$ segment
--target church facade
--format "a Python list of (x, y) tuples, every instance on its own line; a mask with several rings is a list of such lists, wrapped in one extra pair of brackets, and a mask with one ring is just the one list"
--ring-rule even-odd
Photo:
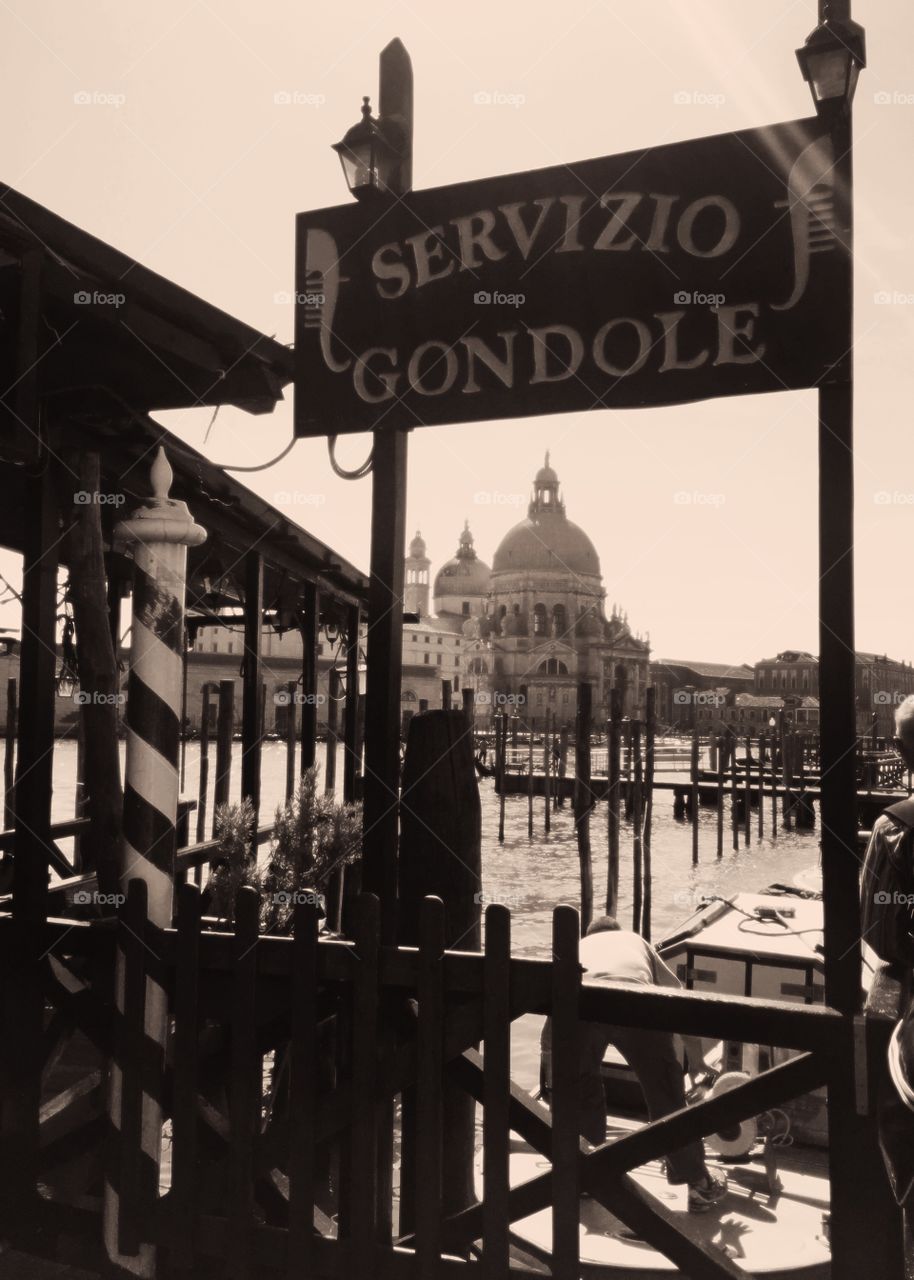
[[(497, 548), (491, 568), (478, 557), (468, 525), (463, 528), (456, 554), (435, 575), (431, 606), (438, 620), (463, 635), (460, 686), (475, 689), (478, 716), (483, 718), (503, 708), (536, 725), (571, 726), (575, 720), (578, 683), (588, 681), (593, 687), (594, 718), (597, 723), (608, 716), (611, 689), (620, 689), (625, 716), (643, 717), (649, 672), (650, 644), (631, 630), (626, 617), (615, 604), (607, 617), (600, 561), (590, 537), (567, 517), (559, 481), (547, 458), (536, 475), (526, 518), (507, 531)], [(416, 535), (406, 562), (407, 601), (420, 616), (429, 609), (429, 566), (423, 541)]]

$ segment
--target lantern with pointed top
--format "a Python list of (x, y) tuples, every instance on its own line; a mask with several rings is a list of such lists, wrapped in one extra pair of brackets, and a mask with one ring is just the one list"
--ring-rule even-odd
[(860, 70), (866, 66), (864, 29), (852, 20), (833, 20), (828, 18), (808, 36), (803, 47), (797, 51), (797, 57), (805, 80), (809, 83), (816, 109), (820, 115), (830, 112), (847, 110), (852, 102)]
[(371, 199), (382, 193), (390, 192), (395, 175), (398, 171), (401, 159), (400, 152), (389, 135), (371, 115), (370, 99), (364, 96), (361, 121), (349, 129), (341, 141), (332, 146), (340, 158), (345, 178), (350, 191), (359, 200)]

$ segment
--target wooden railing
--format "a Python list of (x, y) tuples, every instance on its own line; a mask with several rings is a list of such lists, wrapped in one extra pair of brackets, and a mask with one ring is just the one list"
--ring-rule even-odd
[[(293, 938), (258, 936), (259, 899), (252, 889), (238, 895), (233, 933), (204, 929), (199, 891), (192, 883), (179, 888), (177, 928), (154, 932), (146, 923), (143, 886), (133, 881), (118, 929), (52, 919), (40, 939), (47, 997), (67, 1024), (87, 1026), (103, 1060), (116, 1044), (144, 1045), (146, 974), (155, 967), (171, 994), (173, 1045), (160, 1089), (172, 1127), (170, 1186), (158, 1196), (141, 1147), (141, 1081), (148, 1089), (154, 1064), (143, 1052), (123, 1053), (119, 1142), (110, 1146), (108, 1176), (121, 1190), (119, 1237), (123, 1250), (155, 1245), (166, 1267), (189, 1273), (213, 1264), (236, 1278), (256, 1275), (445, 1277), (482, 1263), (485, 1278), (525, 1273), (507, 1251), (510, 1223), (552, 1205), (552, 1275), (578, 1280), (579, 1194), (585, 1191), (695, 1280), (743, 1275), (737, 1265), (716, 1251), (706, 1254), (674, 1213), (642, 1191), (630, 1172), (644, 1162), (825, 1084), (846, 1098), (853, 1073), (854, 1031), (847, 1018), (828, 1008), (584, 982), (578, 960), (578, 915), (568, 906), (555, 909), (551, 961), (511, 957), (509, 911), (489, 906), (483, 954), (444, 950), (444, 906), (435, 898), (423, 903), (419, 947), (380, 947), (378, 901), (359, 899), (353, 941), (319, 940), (315, 906), (298, 904)], [(790, 1047), (799, 1055), (734, 1089), (594, 1149), (579, 1138), (577, 1037), (581, 1019)], [(442, 1209), (440, 1190), (443, 1162), (442, 1101), (447, 1088), (463, 1090), (483, 1106), (483, 1202)], [(513, 1084), (510, 1075), (510, 1022), (526, 1013), (550, 1014), (555, 1022), (551, 1113)], [(97, 1069), (42, 1104), (53, 1127), (43, 1147), (42, 1177), (53, 1183), (54, 1164), (98, 1115), (101, 1096)], [(400, 1229), (383, 1163), (383, 1120), (396, 1096), (411, 1091), (415, 1105), (416, 1180), (401, 1188)], [(112, 972), (115, 945), (123, 952), (128, 1002), (122, 1025), (113, 1024), (85, 973)], [(511, 1188), (508, 1178), (508, 1135), (513, 1130), (551, 1162), (549, 1171)], [(55, 1203), (56, 1221), (100, 1238), (99, 1205), (83, 1194), (75, 1203)], [(14, 959), (15, 925), (0, 922), (0, 960)], [(843, 1177), (851, 1188), (859, 1170), (832, 1166), (832, 1194)]]

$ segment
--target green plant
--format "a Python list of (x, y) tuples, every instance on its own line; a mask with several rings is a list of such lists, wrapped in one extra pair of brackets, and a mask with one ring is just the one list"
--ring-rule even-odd
[(333, 795), (322, 791), (319, 784), (319, 769), (315, 766), (303, 774), (297, 791), (284, 805), (277, 807), (270, 860), (263, 881), (264, 907), (261, 923), (266, 931), (280, 933), (290, 932), (295, 905), (303, 895), (326, 892), (332, 873), (343, 865), (355, 861), (361, 854), (362, 818), (360, 804), (337, 803)]
[(224, 804), (217, 807), (215, 813), (215, 833), (220, 845), (212, 860), (212, 869), (206, 887), (208, 913), (228, 922), (234, 919), (235, 896), (240, 888), (249, 885), (262, 892), (265, 872), (257, 866), (256, 858), (252, 853), (255, 819), (253, 806), (247, 797), (236, 804)]

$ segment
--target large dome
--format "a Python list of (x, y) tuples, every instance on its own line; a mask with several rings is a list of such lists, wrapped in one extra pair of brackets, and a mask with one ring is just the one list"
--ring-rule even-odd
[(581, 575), (600, 576), (599, 558), (591, 540), (581, 528), (557, 512), (529, 517), (509, 530), (498, 547), (493, 560), (493, 572), (521, 572), (529, 570), (562, 570)]
[(478, 557), (473, 544), (473, 538), (467, 523), (460, 537), (457, 554), (443, 565), (436, 575), (434, 581), (433, 596), (437, 600), (453, 597), (475, 597), (486, 596), (489, 590), (490, 567)]
[(493, 573), (538, 570), (563, 571), (578, 575), (601, 576), (599, 557), (590, 539), (582, 529), (567, 518), (563, 502), (560, 497), (558, 476), (550, 466), (548, 453), (545, 464), (534, 479), (534, 496), (529, 506), (527, 518), (510, 529), (499, 545), (493, 560)]

